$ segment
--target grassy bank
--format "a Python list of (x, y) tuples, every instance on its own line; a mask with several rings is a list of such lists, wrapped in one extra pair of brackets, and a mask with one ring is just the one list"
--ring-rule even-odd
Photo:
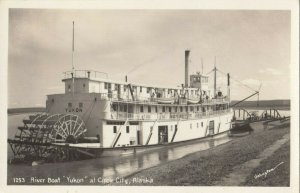
[[(232, 170), (234, 166), (241, 164), (249, 160), (256, 158), (257, 155), (284, 135), (289, 132), (289, 123), (276, 129), (271, 129), (263, 131), (264, 130), (257, 131), (248, 136), (236, 139), (224, 145), (218, 146), (213, 149), (195, 153), (178, 160), (173, 161), (151, 168), (142, 171), (127, 177), (128, 179), (141, 178), (152, 178), (154, 183), (148, 184), (139, 184), (142, 185), (206, 185), (204, 186), (218, 185), (214, 183), (229, 174)], [(139, 185), (138, 183), (133, 185)]]
[[(289, 181), (290, 171), (290, 142), (287, 142), (271, 156), (265, 160), (261, 162), (260, 166), (254, 169), (250, 175), (248, 177), (246, 181), (243, 185), (248, 186), (289, 186), (290, 180)], [(258, 178), (259, 174), (266, 174)], [(256, 178), (254, 177), (257, 176)]]

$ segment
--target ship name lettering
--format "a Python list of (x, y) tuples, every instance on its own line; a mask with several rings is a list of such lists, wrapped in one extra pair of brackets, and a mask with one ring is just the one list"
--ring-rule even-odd
[(68, 113), (73, 112), (80, 112), (84, 111), (80, 108), (67, 108), (64, 110)]
[(77, 184), (82, 183), (85, 181), (83, 180), (85, 179), (81, 178), (67, 177), (67, 178), (68, 183)]

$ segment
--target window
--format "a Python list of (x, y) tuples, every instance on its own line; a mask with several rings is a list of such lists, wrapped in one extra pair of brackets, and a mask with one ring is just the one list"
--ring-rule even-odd
[(119, 104), (119, 111), (123, 112), (124, 110), (124, 105), (123, 104)]
[(125, 93), (126, 91), (126, 85), (123, 85), (123, 89)]
[(117, 133), (117, 126), (113, 126), (113, 133)]
[(79, 103), (79, 108), (83, 108), (83, 103)]
[(71, 89), (71, 85), (68, 85), (68, 90), (70, 93)]
[(181, 105), (180, 107), (180, 112), (184, 111), (183, 110), (183, 107)]
[(108, 89), (108, 83), (105, 82), (104, 85), (105, 89)]
[(194, 111), (194, 107), (192, 105), (190, 108), (191, 113), (192, 112)]
[(178, 111), (178, 107), (176, 105), (175, 110), (176, 113)]
[(142, 87), (140, 87), (140, 94), (142, 91)]
[(127, 112), (127, 105), (124, 105), (124, 112)]
[(171, 112), (171, 107), (169, 107), (169, 112)]
[(143, 106), (140, 106), (140, 112), (144, 112)]
[(199, 111), (199, 106), (197, 106), (197, 111)]
[(203, 122), (201, 122), (201, 127), (203, 127)]
[(129, 133), (130, 131), (130, 130), (129, 126), (126, 126), (126, 133)]
[(165, 112), (165, 106), (162, 107), (162, 112)]
[(147, 88), (147, 93), (150, 93), (150, 88)]
[(83, 84), (83, 88), (85, 88), (85, 84)]
[(68, 103), (68, 107), (71, 108), (72, 107), (72, 103)]
[(187, 113), (188, 111), (188, 106), (185, 107), (186, 111)]
[(151, 113), (151, 106), (148, 106), (148, 113)]
[(118, 106), (115, 102), (113, 105), (112, 103), (112, 109), (113, 111), (117, 111), (118, 110)]
[(115, 90), (118, 91), (119, 89), (119, 85), (117, 84), (115, 84)]
[(111, 89), (111, 83), (108, 83), (108, 89)]
[(155, 107), (155, 111), (157, 114), (158, 110), (157, 106), (155, 106)]

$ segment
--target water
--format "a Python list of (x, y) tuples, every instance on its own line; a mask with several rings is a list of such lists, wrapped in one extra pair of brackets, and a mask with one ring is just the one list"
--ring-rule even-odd
[[(70, 162), (60, 163), (48, 163), (36, 166), (20, 165), (8, 165), (8, 184), (13, 183), (13, 177), (17, 176), (25, 178), (28, 183), (31, 177), (48, 178), (48, 177), (65, 179), (67, 177), (84, 178), (86, 177), (91, 178), (95, 177), (97, 178), (114, 179), (117, 177), (125, 176), (137, 171), (180, 158), (188, 154), (210, 148), (227, 142), (231, 140), (226, 134), (212, 138), (209, 138), (199, 142), (183, 146), (171, 147), (166, 147), (152, 152), (142, 153), (136, 155), (113, 157), (105, 157), (97, 159)], [(65, 181), (60, 184), (69, 184)]]

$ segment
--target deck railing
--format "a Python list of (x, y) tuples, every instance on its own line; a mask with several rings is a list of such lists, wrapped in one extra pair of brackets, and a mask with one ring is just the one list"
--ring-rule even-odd
[(214, 111), (202, 112), (187, 112), (181, 113), (183, 112), (171, 113), (136, 113), (116, 112), (112, 112), (111, 115), (111, 119), (116, 120), (127, 120), (125, 119), (132, 120), (169, 120), (188, 119), (196, 119), (209, 117), (216, 116), (224, 114), (231, 112), (230, 108), (225, 110)]
[(74, 72), (71, 71), (63, 72), (63, 78), (65, 79), (74, 78), (72, 77), (77, 78), (97, 78), (106, 79), (108, 78), (108, 74), (104, 72), (102, 72), (91, 70), (74, 70)]
[[(157, 104), (160, 99), (160, 98), (145, 97), (135, 96), (133, 101), (131, 96), (126, 95), (122, 95), (113, 93), (101, 93), (97, 96), (100, 96), (100, 99), (106, 100), (110, 100), (114, 102), (129, 102), (145, 104)], [(215, 99), (202, 99), (202, 104), (204, 105), (208, 105), (216, 103), (223, 103), (230, 102), (226, 99), (228, 98), (219, 98)], [(175, 100), (174, 103), (176, 100), (175, 98)]]

